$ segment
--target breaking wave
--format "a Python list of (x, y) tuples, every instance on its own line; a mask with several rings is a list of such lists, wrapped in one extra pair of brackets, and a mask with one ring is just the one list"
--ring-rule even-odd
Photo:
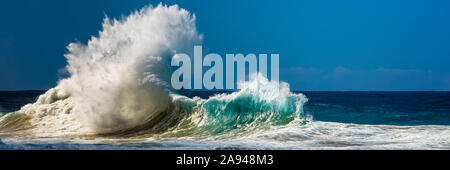
[[(241, 90), (230, 94), (221, 94), (205, 99), (196, 97), (192, 98), (180, 95), (169, 86), (171, 73), (170, 66), (171, 57), (176, 53), (184, 53), (191, 54), (194, 45), (202, 42), (202, 35), (198, 34), (195, 24), (195, 16), (177, 6), (165, 6), (161, 4), (155, 7), (147, 7), (120, 20), (104, 18), (103, 28), (98, 37), (92, 37), (86, 45), (79, 43), (72, 43), (67, 46), (69, 52), (65, 56), (68, 63), (66, 68), (70, 76), (59, 81), (58, 85), (39, 97), (36, 103), (26, 105), (16, 112), (7, 114), (0, 118), (0, 131), (45, 136), (98, 135), (117, 135), (121, 136), (138, 135), (157, 135), (169, 137), (189, 136), (208, 137), (212, 135), (231, 134), (242, 134), (251, 133), (257, 130), (304, 121), (302, 106), (307, 100), (304, 95), (291, 93), (288, 84), (270, 81), (260, 75), (252, 82), (246, 83)], [(226, 133), (231, 131), (239, 131), (239, 133)]]

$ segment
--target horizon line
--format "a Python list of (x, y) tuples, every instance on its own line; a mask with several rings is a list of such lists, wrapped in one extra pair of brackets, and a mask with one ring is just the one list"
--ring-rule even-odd
[[(291, 92), (450, 92), (450, 90), (291, 90)], [(190, 90), (185, 92), (231, 92), (240, 91), (238, 90), (230, 90), (226, 89), (212, 90), (201, 90), (198, 89), (194, 90)], [(1, 90), (0, 88), (0, 92), (15, 92), (34, 91), (47, 91), (51, 89), (34, 89), (14, 90)]]

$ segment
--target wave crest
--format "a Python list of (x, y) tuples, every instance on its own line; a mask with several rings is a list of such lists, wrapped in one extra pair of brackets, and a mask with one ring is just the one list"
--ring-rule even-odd
[(212, 135), (221, 134), (235, 130), (238, 130), (241, 135), (261, 128), (288, 124), (297, 121), (302, 122), (306, 121), (303, 111), (303, 105), (308, 99), (302, 94), (297, 94), (290, 92), (289, 84), (282, 82), (270, 81), (262, 75), (258, 75), (252, 82), (245, 83), (241, 85), (242, 89), (236, 92), (229, 94), (219, 94), (206, 99), (195, 98), (191, 99), (183, 97), (179, 98), (187, 105), (192, 105), (192, 114), (188, 117), (174, 130), (167, 135), (170, 136), (205, 136), (207, 137)]

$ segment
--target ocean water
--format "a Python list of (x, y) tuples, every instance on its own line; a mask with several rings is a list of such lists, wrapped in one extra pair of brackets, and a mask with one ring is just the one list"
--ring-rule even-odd
[(197, 32), (195, 17), (190, 12), (175, 5), (167, 6), (161, 4), (155, 7), (149, 6), (120, 19), (105, 18), (99, 36), (94, 36), (85, 44), (77, 42), (68, 44), (66, 55), (68, 76), (59, 80), (56, 86), (46, 91), (0, 92), (0, 149), (450, 149), (449, 92), (293, 92), (288, 83), (269, 80), (261, 74), (251, 74), (253, 81), (236, 83), (243, 89), (232, 92), (190, 92), (173, 89), (171, 85), (171, 76), (175, 68), (171, 67), (172, 58), (177, 53), (192, 54), (194, 45), (201, 44), (204, 36)]
[[(16, 136), (14, 132), (3, 132), (0, 125), (0, 149), (450, 149), (450, 92), (293, 92), (303, 94), (309, 99), (303, 106), (303, 114), (306, 121), (298, 122), (293, 121), (274, 124), (269, 127), (261, 126), (245, 130), (245, 127), (238, 127), (227, 132), (220, 131), (201, 135), (187, 132), (183, 135), (173, 133), (166, 136), (158, 136), (135, 133), (91, 136), (69, 136), (44, 137), (25, 135), (20, 133)], [(13, 91), (9, 92), (0, 92), (0, 104), (3, 114), (12, 114), (26, 104), (35, 102), (44, 91)], [(184, 93), (189, 97), (197, 96), (206, 99), (225, 92), (210, 91)]]

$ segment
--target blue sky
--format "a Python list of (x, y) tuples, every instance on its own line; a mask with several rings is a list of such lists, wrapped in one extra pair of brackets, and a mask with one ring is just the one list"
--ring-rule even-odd
[[(280, 80), (290, 83), (293, 90), (450, 90), (450, 1), (446, 0), (368, 0), (364, 1), (358, 0), (291, 0), (278, 1), (260, 0), (220, 0), (210, 1), (195, 0), (191, 1), (163, 1), (164, 4), (176, 4), (196, 14), (198, 31), (204, 35), (203, 47), (220, 54), (236, 52), (244, 53), (280, 53)], [(69, 1), (47, 0), (42, 1), (28, 0), (0, 1), (0, 90), (48, 89), (54, 86), (60, 76), (59, 72), (66, 64), (63, 54), (67, 52), (66, 47), (70, 42), (79, 41), (85, 43), (93, 35), (97, 35), (105, 14), (116, 19), (148, 4), (156, 5), (161, 1), (139, 0), (117, 1), (110, 0), (92, 1), (85, 0)]]

